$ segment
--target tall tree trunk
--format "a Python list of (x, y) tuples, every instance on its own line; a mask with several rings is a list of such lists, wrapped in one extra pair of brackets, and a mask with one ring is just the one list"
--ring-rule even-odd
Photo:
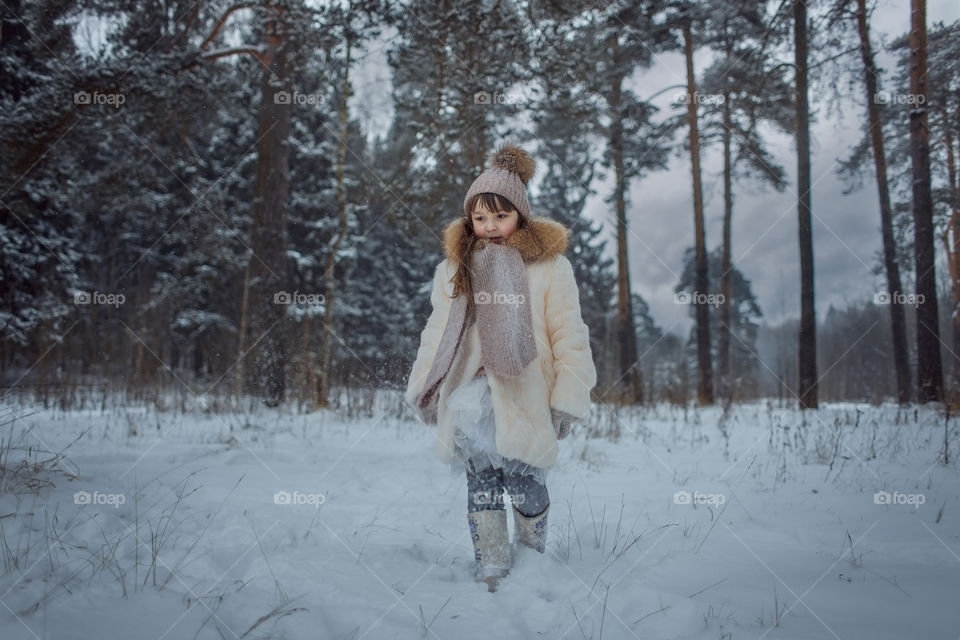
[(887, 178), (887, 169), (883, 136), (883, 121), (876, 99), (878, 93), (877, 73), (869, 37), (869, 28), (865, 0), (857, 0), (857, 18), (861, 55), (863, 60), (868, 122), (875, 165), (880, 208), (882, 239), (888, 292), (890, 300), (891, 323), (898, 403), (902, 405), (910, 402), (910, 373), (907, 346), (907, 337), (900, 276), (893, 234), (892, 211)]
[[(448, 38), (450, 33), (448, 29), (439, 29), (436, 46), (433, 47), (437, 78), (437, 85), (435, 89), (435, 111), (434, 116), (437, 122), (442, 123), (446, 121), (445, 112), (448, 105), (445, 98), (450, 91), (446, 84), (447, 79), (446, 64), (448, 57)], [(441, 159), (446, 169), (448, 185), (457, 185), (456, 165), (451, 155), (451, 145), (448, 140), (446, 127), (440, 127), (438, 138)], [(452, 11), (449, 0), (442, 0), (443, 15), (450, 15)]]
[[(954, 128), (950, 128), (949, 121), (945, 126), (951, 133), (951, 139), (956, 141), (956, 150), (951, 152), (949, 156), (954, 162), (950, 180), (952, 198), (954, 202), (952, 220), (954, 225), (953, 234), (953, 255), (957, 263), (957, 277), (953, 278), (954, 290), (956, 296), (953, 316), (953, 336), (954, 354), (960, 353), (960, 163), (956, 162), (960, 155), (960, 98), (956, 102), (953, 124)], [(958, 370), (955, 383), (951, 388), (953, 393), (960, 395), (960, 364), (955, 357), (952, 365)]]
[[(470, 175), (478, 175), (484, 171), (488, 139), (486, 110), (490, 108), (497, 108), (494, 101), (495, 91), (491, 96), (491, 103), (487, 105), (487, 109), (477, 109), (475, 104), (471, 102), (461, 102), (458, 108), (458, 118), (465, 128), (465, 132), (460, 139), (460, 153), (471, 169)], [(464, 44), (464, 50), (463, 57), (467, 62), (475, 64), (485, 56), (486, 43), (478, 40), (474, 39)], [(449, 170), (453, 170), (457, 164), (445, 158)]]
[[(621, 74), (614, 78), (609, 101), (611, 116), (610, 141), (615, 171), (615, 196), (617, 220), (618, 272), (617, 327), (617, 340), (619, 348), (619, 375), (616, 384), (619, 388), (617, 395), (620, 403), (630, 405), (642, 402), (642, 383), (638, 359), (634, 318), (633, 314), (628, 261), (627, 241), (626, 188), (622, 134), (621, 95), (623, 78)], [(614, 38), (611, 44), (616, 60), (619, 50)]]
[[(724, 211), (722, 237), (722, 258), (720, 284), (721, 299), (719, 308), (720, 320), (718, 343), (718, 367), (717, 371), (720, 397), (729, 403), (732, 397), (732, 388), (730, 354), (731, 332), (732, 276), (732, 208), (733, 204), (732, 187), (731, 129), (732, 122), (729, 92), (725, 92), (723, 106), (723, 161)], [(727, 55), (729, 60), (732, 53), (728, 49)]]
[(234, 386), (233, 393), (235, 397), (239, 397), (242, 391), (243, 383), (245, 379), (245, 360), (246, 340), (248, 321), (250, 261), (244, 269), (244, 280), (241, 294), (240, 317), (238, 336), (238, 347), (235, 371)]
[(325, 275), (326, 286), (324, 303), (325, 307), (325, 328), (322, 346), (320, 375), (318, 381), (318, 404), (323, 407), (328, 406), (331, 375), (331, 370), (335, 316), (334, 307), (336, 288), (335, 268), (340, 248), (348, 232), (348, 223), (346, 207), (345, 168), (349, 119), (348, 102), (351, 90), (349, 69), (351, 60), (351, 43), (348, 37), (346, 45), (346, 55), (339, 113), (338, 151), (336, 169), (337, 191), (337, 207), (339, 223), (338, 233), (329, 250)]
[[(142, 340), (137, 341), (136, 351), (133, 381), (134, 388), (146, 389), (146, 359), (145, 346)], [(146, 335), (146, 319), (142, 316), (139, 330), (141, 335)]]
[(914, 250), (916, 277), (917, 312), (918, 402), (941, 401), (943, 387), (936, 290), (932, 204), (927, 114), (926, 107), (926, 57), (925, 0), (911, 0), (911, 28), (909, 36), (910, 56), (910, 91), (916, 102), (910, 113), (910, 138), (912, 173), (913, 212), (915, 243)]
[(283, 26), (283, 9), (276, 6), (266, 19), (264, 63), (266, 69), (261, 79), (261, 102), (258, 115), (259, 132), (257, 178), (253, 210), (250, 274), (250, 332), (253, 339), (251, 367), (246, 368), (248, 391), (265, 397), (268, 406), (275, 406), (284, 400), (286, 351), (285, 330), (286, 305), (276, 303), (275, 295), (286, 288), (286, 208), (289, 190), (289, 156), (290, 100), (279, 100), (274, 97), (281, 91), (290, 92), (291, 81), (285, 52), (286, 36)]
[[(946, 251), (948, 270), (950, 278), (953, 306), (951, 311), (952, 345), (953, 354), (960, 352), (960, 192), (958, 188), (956, 156), (953, 147), (953, 131), (950, 126), (950, 120), (945, 108), (942, 115), (944, 130), (944, 140), (947, 153), (947, 166), (949, 190), (951, 202), (951, 216), (942, 236)], [(955, 357), (952, 364), (948, 386), (948, 397), (952, 406), (957, 406), (960, 399), (960, 364)], [(960, 109), (960, 101), (957, 108)]]
[(798, 341), (798, 396), (801, 409), (818, 407), (817, 382), (815, 292), (814, 285), (814, 263), (812, 233), (808, 90), (807, 85), (808, 66), (807, 17), (806, 5), (803, 0), (794, 0), (795, 58), (796, 77), (795, 98), (797, 123), (799, 248), (801, 279), (801, 311)]
[(709, 307), (707, 303), (709, 288), (700, 164), (699, 134), (698, 129), (695, 76), (693, 66), (693, 49), (690, 25), (687, 21), (683, 27), (684, 47), (687, 77), (687, 111), (690, 134), (690, 148), (692, 167), (695, 239), (695, 290), (691, 300), (695, 310), (698, 375), (698, 404), (703, 405), (713, 404), (712, 367), (709, 319)]

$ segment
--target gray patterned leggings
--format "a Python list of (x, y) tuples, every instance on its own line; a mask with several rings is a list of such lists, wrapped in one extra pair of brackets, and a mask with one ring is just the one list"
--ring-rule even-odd
[(538, 515), (544, 511), (549, 504), (549, 496), (546, 486), (530, 475), (506, 472), (499, 468), (489, 466), (478, 471), (472, 459), (468, 459), (466, 464), (467, 470), (467, 503), (468, 513), (484, 510), (504, 509), (503, 489), (506, 489), (512, 503), (521, 514), (528, 517)]

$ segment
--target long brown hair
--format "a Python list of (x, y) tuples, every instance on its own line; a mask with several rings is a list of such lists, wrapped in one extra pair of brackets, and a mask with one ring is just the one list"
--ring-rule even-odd
[(478, 204), (482, 203), (485, 209), (495, 213), (517, 211), (518, 217), (517, 229), (529, 229), (536, 243), (542, 247), (541, 241), (532, 230), (527, 218), (523, 216), (510, 200), (498, 194), (486, 192), (474, 195), (469, 202), (465, 213), (461, 216), (460, 221), (463, 227), (459, 245), (456, 249), (457, 270), (452, 279), (453, 287), (453, 297), (463, 294), (467, 296), (467, 305), (468, 313), (473, 310), (474, 300), (472, 282), (469, 266), (470, 262), (470, 257), (477, 243), (478, 238), (474, 234), (472, 216)]

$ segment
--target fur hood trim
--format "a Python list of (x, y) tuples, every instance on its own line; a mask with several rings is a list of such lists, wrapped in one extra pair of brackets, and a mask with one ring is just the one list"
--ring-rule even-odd
[[(564, 254), (568, 246), (568, 229), (562, 224), (551, 219), (543, 217), (531, 217), (528, 228), (519, 228), (507, 238), (505, 245), (518, 249), (525, 263), (537, 262), (546, 258)], [(456, 264), (459, 264), (462, 246), (469, 240), (464, 228), (463, 218), (458, 218), (445, 227), (443, 244), (446, 257)], [(478, 239), (474, 248), (480, 248), (492, 242), (485, 239)], [(534, 234), (543, 246), (537, 243)]]

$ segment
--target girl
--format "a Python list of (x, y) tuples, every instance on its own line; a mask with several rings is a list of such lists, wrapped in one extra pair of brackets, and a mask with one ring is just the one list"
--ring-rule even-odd
[(531, 215), (525, 186), (534, 172), (534, 162), (524, 150), (508, 144), (493, 154), (492, 165), (473, 182), (464, 199), (463, 216), (446, 226), (443, 243), (446, 257), (435, 269), (431, 298), (432, 308), (408, 382), (406, 399), (426, 425), (437, 424), (437, 451), (446, 461), (462, 463), (467, 479), (467, 514), (479, 581), (486, 581), (491, 592), (512, 565), (502, 493), (505, 487), (512, 503), (517, 542), (545, 552), (549, 496), (545, 482), (546, 469), (556, 462), (557, 442), (568, 434), (572, 422), (585, 417), (590, 410), (590, 392), (596, 381), (587, 328), (581, 317), (578, 291), (571, 264), (563, 254), (567, 247), (567, 228), (555, 221)]

